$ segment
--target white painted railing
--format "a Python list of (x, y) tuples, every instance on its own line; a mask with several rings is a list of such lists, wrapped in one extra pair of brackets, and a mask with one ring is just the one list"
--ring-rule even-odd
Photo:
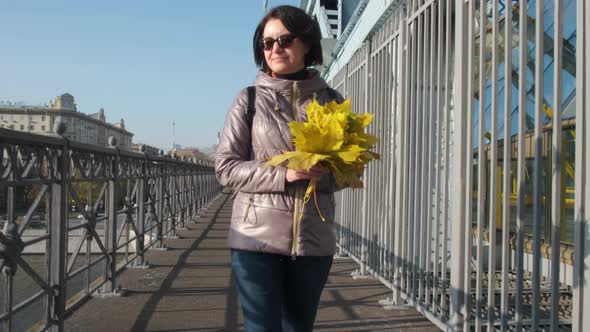
[(381, 138), (376, 150), (382, 155), (382, 161), (369, 166), (364, 176), (365, 188), (357, 191), (347, 190), (338, 195), (340, 206), (337, 217), (340, 250), (359, 262), (358, 275), (374, 275), (393, 290), (389, 305), (409, 303), (444, 330), (590, 330), (590, 257), (590, 233), (585, 207), (590, 206), (588, 178), (590, 174), (588, 159), (590, 140), (584, 129), (588, 124), (588, 85), (589, 5), (582, 0), (513, 1), (439, 1), (409, 0), (400, 6), (377, 32), (369, 37), (348, 63), (331, 80), (332, 86), (352, 100), (355, 111), (375, 113), (375, 120), (369, 130)]

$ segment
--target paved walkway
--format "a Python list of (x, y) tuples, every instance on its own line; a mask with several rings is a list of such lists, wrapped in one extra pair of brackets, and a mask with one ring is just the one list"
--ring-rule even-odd
[[(210, 211), (208, 215), (188, 225), (188, 230), (179, 231), (180, 238), (167, 240), (168, 251), (149, 251), (147, 258), (152, 267), (146, 270), (128, 269), (120, 274), (119, 283), (126, 291), (126, 296), (109, 298), (93, 298), (84, 304), (67, 319), (65, 326), (68, 331), (243, 331), (243, 322), (236, 289), (231, 275), (229, 250), (226, 246), (226, 237), (230, 221), (231, 203), (229, 196), (223, 196)], [(374, 279), (353, 281), (349, 274), (359, 266), (349, 259), (339, 260), (334, 262), (328, 282), (323, 293), (314, 331), (439, 331), (435, 326), (413, 309), (384, 310), (376, 301), (391, 295), (390, 291)]]

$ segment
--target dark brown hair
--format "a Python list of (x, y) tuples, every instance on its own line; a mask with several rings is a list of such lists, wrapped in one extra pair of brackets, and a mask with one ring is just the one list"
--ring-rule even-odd
[(253, 39), (253, 45), (254, 59), (257, 66), (266, 72), (270, 71), (265, 59), (262, 44), (263, 33), (267, 22), (271, 19), (276, 19), (280, 20), (290, 33), (294, 35), (302, 41), (309, 48), (309, 52), (305, 56), (304, 63), (306, 67), (323, 64), (321, 42), (321, 33), (317, 22), (304, 11), (296, 7), (284, 5), (273, 8), (261, 19), (255, 31)]

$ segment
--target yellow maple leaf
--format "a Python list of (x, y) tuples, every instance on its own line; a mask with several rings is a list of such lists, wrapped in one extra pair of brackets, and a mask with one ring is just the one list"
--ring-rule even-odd
[(300, 151), (291, 151), (275, 156), (265, 163), (265, 165), (270, 166), (276, 166), (288, 161), (287, 168), (297, 170), (304, 170), (308, 171), (315, 165), (319, 162), (328, 158), (330, 156), (318, 154)]
[[(380, 158), (378, 154), (370, 150), (378, 140), (375, 136), (365, 133), (365, 128), (370, 125), (374, 115), (368, 113), (362, 114), (356, 114), (351, 111), (351, 103), (349, 99), (340, 104), (334, 101), (321, 105), (314, 99), (306, 108), (307, 118), (306, 122), (293, 121), (288, 124), (291, 132), (296, 150), (287, 152), (270, 158), (264, 165), (271, 166), (277, 166), (286, 163), (286, 167), (296, 170), (308, 170), (320, 162), (331, 171), (340, 187), (349, 186), (353, 188), (358, 188), (363, 186), (360, 176), (369, 161)], [(304, 197), (305, 203), (309, 200), (313, 192), (315, 196), (315, 181), (311, 180)]]

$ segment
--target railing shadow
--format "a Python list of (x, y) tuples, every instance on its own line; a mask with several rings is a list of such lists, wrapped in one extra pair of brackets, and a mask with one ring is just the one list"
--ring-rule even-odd
[[(185, 249), (180, 255), (175, 265), (165, 278), (157, 291), (153, 293), (144, 305), (131, 328), (131, 331), (146, 331), (150, 318), (154, 313), (158, 303), (162, 300), (169, 288), (171, 288), (173, 282), (178, 276), (180, 272), (184, 267), (190, 254), (197, 249), (212, 229), (216, 222), (220, 212), (230, 197), (226, 195), (223, 201), (213, 215), (210, 222), (197, 238), (193, 242), (190, 247)], [(226, 326), (229, 322), (230, 325), (237, 320), (237, 309), (234, 309), (226, 314)], [(237, 307), (236, 302), (238, 300), (228, 299), (228, 303), (234, 303), (233, 307)], [(234, 290), (229, 292), (228, 296), (237, 297)]]

